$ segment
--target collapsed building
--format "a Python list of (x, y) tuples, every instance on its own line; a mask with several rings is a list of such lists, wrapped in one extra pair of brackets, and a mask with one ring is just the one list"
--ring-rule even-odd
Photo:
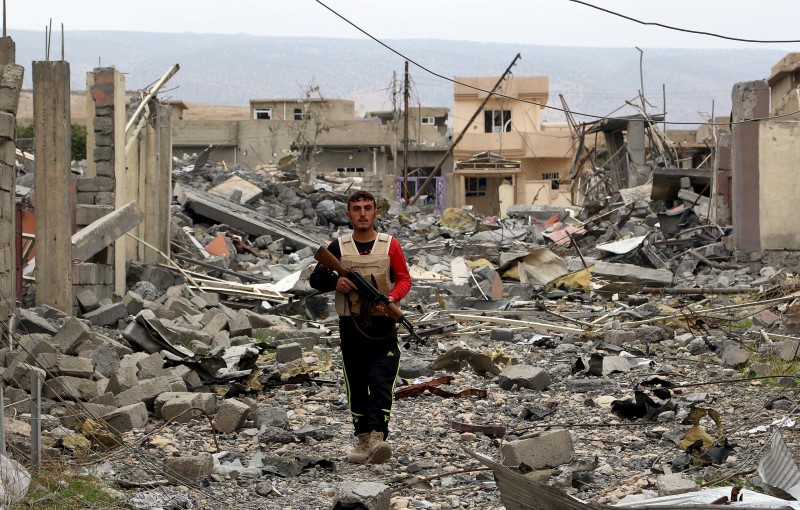
[[(0, 275), (6, 321), (2, 355), (7, 406), (21, 415), (7, 418), (12, 455), (31, 465), (48, 458), (85, 456), (100, 466), (107, 451), (120, 452), (97, 476), (133, 492), (127, 503), (135, 508), (192, 502), (204, 508), (256, 505), (317, 508), (355, 499), (373, 508), (516, 508), (565, 504), (562, 492), (611, 504), (645, 491), (658, 496), (697, 490), (692, 473), (715, 480), (735, 468), (731, 450), (772, 446), (771, 456), (759, 466), (760, 484), (793, 490), (773, 468), (787, 458), (775, 436), (743, 419), (739, 408), (762, 396), (749, 377), (782, 378), (796, 361), (798, 328), (796, 234), (782, 217), (794, 186), (793, 123), (778, 115), (795, 111), (794, 56), (778, 63), (769, 80), (735, 85), (732, 119), (680, 133), (658, 128), (664, 117), (644, 114), (580, 124), (541, 123), (541, 106), (492, 97), (473, 124), (463, 114), (488, 95), (493, 78), (462, 79), (482, 91), (456, 86), (455, 131), (466, 133), (454, 148), (445, 108), (411, 109), (417, 136), (399, 135), (399, 115), (374, 111), (359, 119), (351, 101), (316, 98), (252, 101), (246, 119), (188, 120), (189, 104), (159, 101), (158, 90), (178, 69), (173, 67), (149, 90), (128, 101), (122, 72), (113, 68), (96, 68), (87, 75), (88, 159), (85, 170), (69, 162), (69, 63), (34, 62), (35, 168), (16, 169), (13, 127), (23, 68), (14, 64), (13, 40), (0, 38), (2, 139), (4, 267)], [(327, 297), (312, 292), (305, 281), (318, 246), (348, 230), (342, 200), (357, 187), (380, 195), (381, 227), (401, 239), (416, 283), (404, 307), (426, 342), (404, 353), (398, 392), (398, 458), (391, 474), (335, 464), (347, 440), (334, 315)], [(544, 105), (548, 81), (541, 77), (510, 79), (502, 94)], [(793, 404), (770, 401), (758, 419), (782, 427)], [(419, 206), (404, 205), (402, 199), (421, 191), (431, 199)], [(733, 436), (747, 433), (750, 445), (736, 446)], [(15, 222), (30, 213), (35, 230)], [(495, 478), (472, 475), (487, 464)], [(31, 397), (43, 383), (42, 406)], [(701, 393), (688, 388), (731, 385)], [(556, 494), (537, 483), (558, 486)], [(431, 191), (422, 186), (433, 175)]]

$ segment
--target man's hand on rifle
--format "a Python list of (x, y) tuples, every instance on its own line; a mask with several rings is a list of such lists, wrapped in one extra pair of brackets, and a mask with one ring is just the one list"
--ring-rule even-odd
[(351, 281), (345, 277), (339, 277), (336, 283), (336, 290), (343, 294), (348, 294), (353, 291), (357, 291), (357, 286)]
[[(387, 310), (387, 308), (385, 304), (380, 302), (375, 305), (375, 309), (380, 313), (385, 314), (383, 315), (388, 315)], [(394, 298), (388, 295), (388, 299), (390, 303), (394, 303)]]

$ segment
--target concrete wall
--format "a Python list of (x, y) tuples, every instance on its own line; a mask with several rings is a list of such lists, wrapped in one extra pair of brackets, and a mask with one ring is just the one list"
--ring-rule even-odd
[(800, 225), (794, 219), (794, 205), (800, 196), (800, 146), (797, 142), (800, 138), (800, 122), (794, 121), (771, 120), (759, 122), (759, 172), (760, 176), (759, 197), (760, 240), (762, 250), (800, 250)]

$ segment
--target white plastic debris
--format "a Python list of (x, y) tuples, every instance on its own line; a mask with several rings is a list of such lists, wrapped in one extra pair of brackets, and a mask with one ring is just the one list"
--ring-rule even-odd
[(2, 504), (1, 508), (5, 510), (20, 500), (27, 494), (31, 479), (30, 475), (22, 465), (4, 455), (0, 455), (0, 500)]

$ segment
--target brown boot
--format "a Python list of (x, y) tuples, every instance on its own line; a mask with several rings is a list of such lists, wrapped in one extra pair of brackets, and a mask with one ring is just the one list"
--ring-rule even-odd
[(362, 433), (357, 435), (356, 436), (357, 442), (356, 446), (347, 456), (348, 460), (355, 463), (365, 463), (369, 457), (370, 451), (370, 443), (371, 437), (370, 433)]
[(392, 453), (391, 447), (388, 442), (385, 441), (383, 432), (375, 431), (371, 431), (369, 437), (369, 454), (367, 460), (368, 463), (373, 464), (379, 464), (388, 462), (391, 457)]

